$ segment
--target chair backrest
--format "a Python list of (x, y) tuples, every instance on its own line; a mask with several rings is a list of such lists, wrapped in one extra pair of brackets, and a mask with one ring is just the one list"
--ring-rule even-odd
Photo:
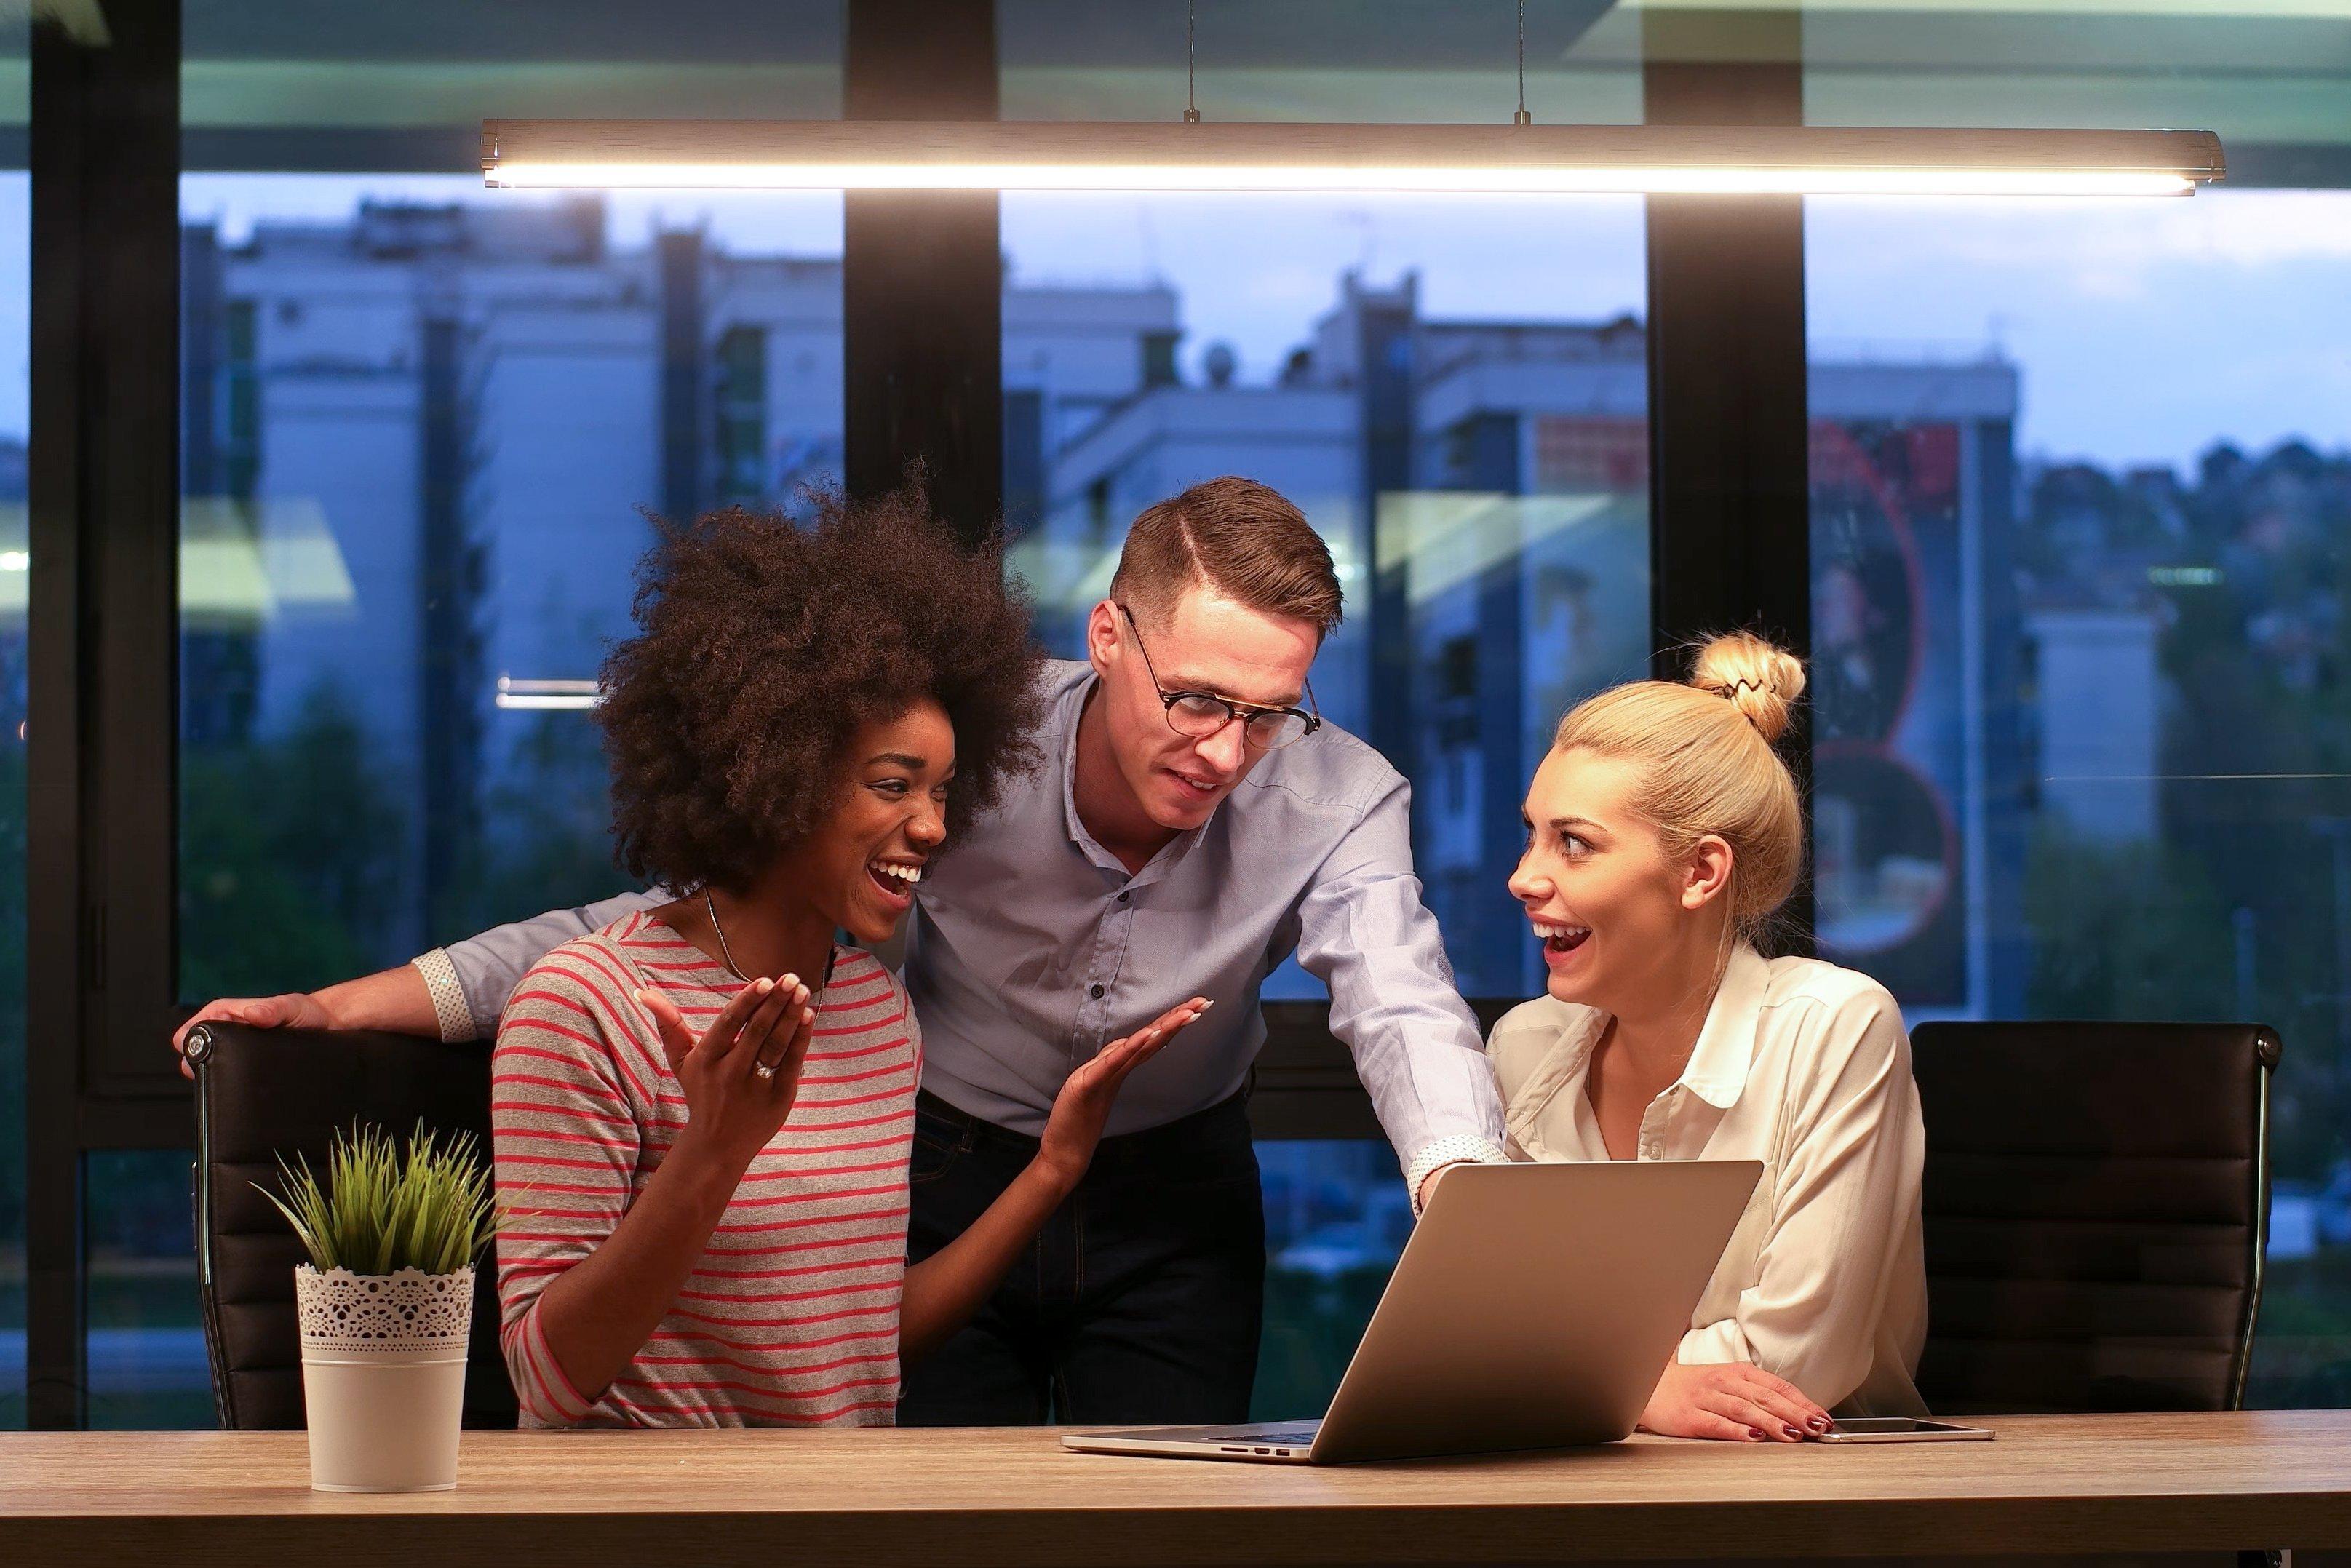
[[(278, 1157), (306, 1156), (314, 1171), (322, 1169), (335, 1131), (370, 1121), (402, 1139), (420, 1119), (445, 1136), (470, 1130), (489, 1155), (489, 1053), (486, 1047), (371, 1032), (263, 1030), (231, 1024), (204, 1024), (191, 1032), (186, 1052), (195, 1070), (198, 1124), (196, 1238), (204, 1326), (221, 1423), (228, 1428), (299, 1428), (305, 1426), (293, 1271), (305, 1255), (284, 1218), (253, 1183), (279, 1190)], [(515, 1427), (518, 1407), (499, 1351), (495, 1270), (486, 1261), (478, 1268), (464, 1417), (467, 1427)]]
[(1922, 1396), (1938, 1414), (2236, 1409), (2241, 1402), (2261, 1288), (2268, 1215), (2268, 1086), (2282, 1049), (2274, 1032), (2257, 1025), (2066, 1022), (1940, 1022), (1919, 1025), (1911, 1039), (1926, 1125), (1924, 1223), (1929, 1300), (1928, 1335), (1917, 1377)]

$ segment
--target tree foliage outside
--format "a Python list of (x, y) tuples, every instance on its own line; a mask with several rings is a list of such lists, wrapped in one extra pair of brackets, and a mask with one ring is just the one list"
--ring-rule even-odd
[[(2275, 1027), (2285, 1047), (2273, 1103), (2273, 1172), (2290, 1189), (2338, 1188), (2343, 1224), (2351, 1222), (2351, 622), (2343, 596), (2351, 583), (2351, 452), (2326, 456), (2291, 441), (2256, 459), (2224, 444), (2209, 451), (2186, 483), (2161, 470), (2116, 475), (2083, 465), (2044, 469), (2032, 483), (2018, 555), (2028, 596), (2151, 612), (2160, 632), (2159, 836), (2152, 842), (2093, 843), (2044, 813), (2032, 836), (2025, 894), (2032, 1017), (2258, 1021)], [(2273, 1267), (2253, 1392), (2261, 1402), (2289, 1405), (2351, 1402), (2351, 1249), (2336, 1244)], [(2099, 715), (2042, 713), (2040, 726), (2098, 724)]]

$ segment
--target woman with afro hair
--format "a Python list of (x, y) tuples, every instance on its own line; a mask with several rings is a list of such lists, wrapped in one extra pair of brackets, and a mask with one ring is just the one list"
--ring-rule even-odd
[(909, 1174), (922, 1037), (899, 980), (867, 951), (834, 944), (838, 930), (868, 946), (892, 937), (928, 863), (1033, 756), (1037, 665), (1023, 595), (1005, 584), (997, 547), (966, 549), (934, 520), (919, 487), (872, 502), (820, 495), (810, 523), (730, 508), (664, 531), (641, 568), (634, 634), (605, 664), (600, 718), (611, 763), (615, 834), (625, 868), (677, 895), (557, 948), (531, 969), (506, 1009), (492, 1061), (497, 1192), (515, 1216), (497, 1243), (502, 1342), (528, 1426), (880, 1425), (893, 1421), (902, 1367), (960, 1327), (1086, 1170), (1121, 1082), (1207, 1006), (1196, 997), (1102, 1051), (1069, 1077), (1028, 1170), (950, 1246), (908, 1267)]

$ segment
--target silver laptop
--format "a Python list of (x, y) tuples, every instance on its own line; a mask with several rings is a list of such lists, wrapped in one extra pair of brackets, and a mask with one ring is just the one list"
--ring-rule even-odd
[(1758, 1161), (1464, 1165), (1446, 1175), (1410, 1239), (1322, 1420), (1100, 1432), (1064, 1436), (1064, 1447), (1086, 1451), (1269, 1462), (1335, 1463), (1612, 1442), (1628, 1436), (1675, 1349), (1761, 1174)]

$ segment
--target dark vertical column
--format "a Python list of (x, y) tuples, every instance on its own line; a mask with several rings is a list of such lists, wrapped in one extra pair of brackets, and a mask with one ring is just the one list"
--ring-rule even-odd
[(698, 231), (661, 234), (656, 241), (660, 295), (662, 465), (663, 513), (676, 523), (689, 520), (703, 511), (709, 490), (705, 479), (710, 468), (712, 383), (706, 343), (704, 295), (705, 244)]
[[(1763, 633), (1802, 658), (1810, 652), (1810, 504), (1802, 198), (1793, 197), (1652, 196), (1647, 203), (1651, 567), (1655, 674), (1674, 680), (1687, 675), (1686, 644), (1708, 633), (1742, 628)], [(1652, 12), (1644, 18), (1646, 118), (1651, 123), (1801, 123), (1802, 117), (1801, 19), (1792, 13), (1751, 15), (1734, 31), (1719, 14)], [(1740, 37), (1770, 58), (1728, 63), (1693, 60), (1698, 37)], [(1785, 912), (1808, 950), (1813, 904), (1809, 871)], [(1802, 713), (1783, 748), (1802, 780), (1810, 778), (1810, 731)]]
[[(1001, 401), (1001, 266), (997, 194), (993, 193), (851, 193), (845, 197), (843, 285), (845, 485), (852, 495), (882, 494), (901, 485), (911, 462), (925, 464), (935, 504), (942, 517), (973, 533), (994, 523), (1002, 512), (1004, 464)], [(993, 119), (998, 103), (993, 0), (847, 0), (843, 110), (851, 119)]]
[(78, 1426), (83, 1410), (82, 1148), (136, 1120), (139, 1103), (153, 1111), (124, 1142), (184, 1138), (184, 1099), (156, 1048), (171, 1020), (175, 828), (178, 274), (177, 175), (179, 12), (175, 0), (131, 0), (107, 7), (104, 46), (78, 41), (60, 22), (43, 20), (32, 37), (32, 268), (27, 883), (41, 911), (27, 927), (27, 1418), (36, 1428)]

